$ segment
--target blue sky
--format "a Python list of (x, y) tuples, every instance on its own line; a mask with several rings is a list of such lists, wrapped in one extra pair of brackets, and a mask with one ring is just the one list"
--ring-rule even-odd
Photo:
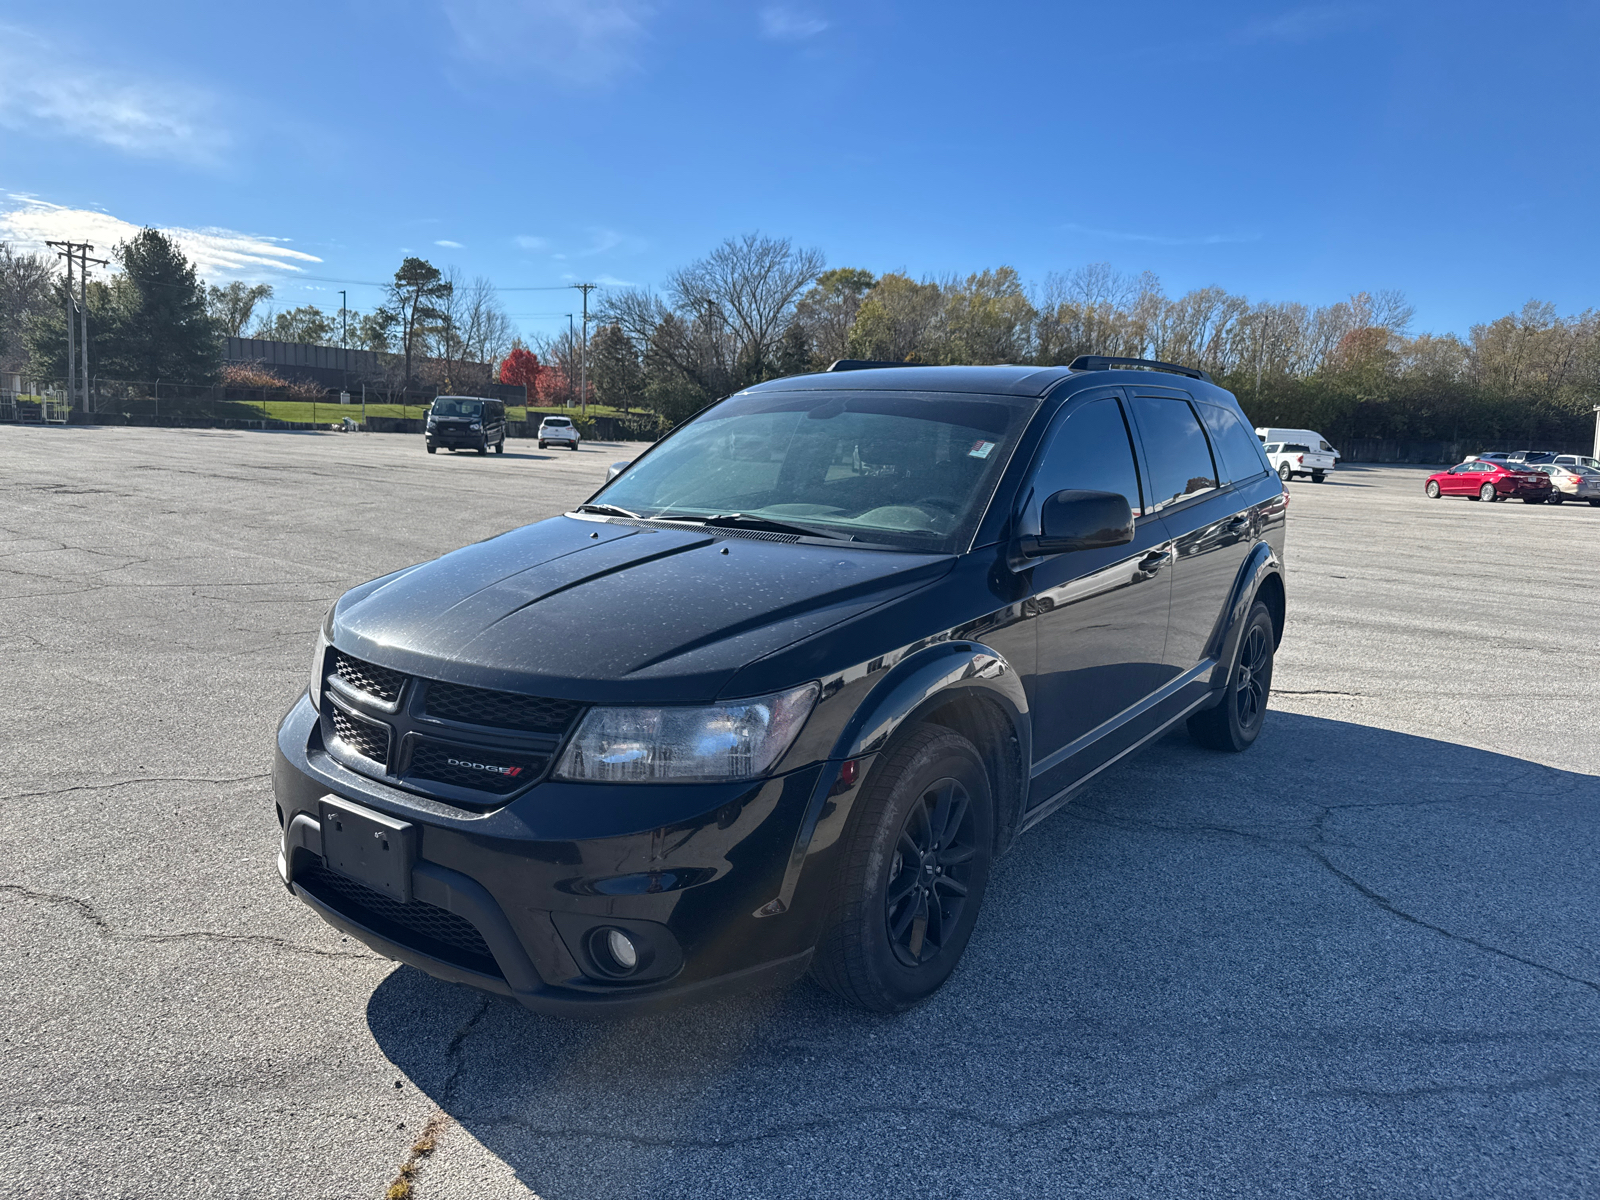
[[(209, 277), (271, 280), (281, 303), (338, 304), (336, 280), (381, 281), (410, 252), (512, 288), (557, 287), (578, 279), (653, 284), (727, 235), (758, 229), (822, 248), (830, 264), (943, 275), (1011, 264), (1031, 282), (1094, 260), (1159, 273), (1170, 294), (1210, 283), (1260, 299), (1329, 303), (1359, 289), (1400, 288), (1418, 307), (1417, 329), (1458, 332), (1540, 297), (1571, 313), (1598, 303), (1596, 4), (974, 4), (815, 0), (737, 5), (645, 0), (285, 0), (269, 8), (169, 0), (159, 6), (9, 0), (0, 27), (0, 236), (21, 242), (71, 232), (109, 243), (128, 222), (181, 230)], [(564, 325), (574, 292), (506, 291), (506, 308), (526, 330)], [(379, 292), (349, 284), (351, 307), (370, 310)]]

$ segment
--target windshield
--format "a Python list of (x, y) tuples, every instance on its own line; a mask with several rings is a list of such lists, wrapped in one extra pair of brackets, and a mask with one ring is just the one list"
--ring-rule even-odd
[(430, 415), (438, 417), (477, 417), (481, 415), (482, 402), (475, 400), (463, 400), (448, 398), (434, 400), (430, 410)]
[(1020, 433), (1038, 404), (1034, 398), (830, 390), (762, 393), (726, 400), (678, 431), (596, 496), (598, 500), (648, 518), (742, 516), (881, 544), (948, 552), (963, 550)]

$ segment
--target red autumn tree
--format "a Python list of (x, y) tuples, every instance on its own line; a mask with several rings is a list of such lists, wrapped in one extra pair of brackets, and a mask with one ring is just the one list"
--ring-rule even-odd
[(515, 346), (499, 367), (498, 378), (502, 384), (524, 387), (530, 400), (536, 393), (539, 378), (544, 369), (539, 362), (537, 356), (522, 346)]

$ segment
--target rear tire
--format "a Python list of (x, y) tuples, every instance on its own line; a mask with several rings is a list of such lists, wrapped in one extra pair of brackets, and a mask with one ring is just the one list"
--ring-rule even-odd
[(1556, 506), (1560, 506), (1564, 502), (1565, 498), (1564, 494), (1557, 491), (1552, 491), (1551, 495), (1547, 499), (1547, 503)]
[(1326, 476), (1325, 472), (1313, 472), (1311, 478), (1314, 483), (1321, 483), (1325, 482)]
[(1289, 482), (1293, 474), (1287, 463), (1280, 465), (1278, 472), (1280, 479), (1286, 483)]
[(1522, 501), (1526, 504), (1541, 505), (1547, 503), (1547, 498), (1543, 497), (1524, 497)]
[(1479, 497), (1482, 502), (1493, 502), (1497, 500), (1498, 496), (1494, 484), (1486, 483), (1479, 488)]
[(1441, 498), (1441, 490), (1437, 481), (1430, 481), (1425, 485), (1425, 492), (1428, 497), (1436, 500)]
[(503, 454), (505, 449), (505, 444), (503, 439), (495, 444), (495, 452), (498, 454)]
[(538, 440), (538, 448), (542, 450), (547, 448), (547, 443), (543, 440)]
[(945, 727), (920, 723), (899, 737), (881, 757), (856, 804), (843, 845), (839, 875), (813, 963), (813, 976), (827, 989), (858, 1008), (885, 1013), (909, 1009), (936, 991), (955, 969), (975, 924), (993, 858), (994, 817), (991, 787), (978, 750), (966, 738)]
[(1187, 727), (1192, 739), (1200, 745), (1220, 751), (1240, 752), (1252, 745), (1263, 726), (1270, 693), (1275, 647), (1275, 632), (1270, 611), (1259, 599), (1252, 607), (1241, 635), (1222, 700), (1218, 705), (1189, 717)]

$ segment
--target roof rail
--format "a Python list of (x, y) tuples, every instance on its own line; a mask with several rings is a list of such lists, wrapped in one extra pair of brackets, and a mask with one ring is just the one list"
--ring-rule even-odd
[(1123, 367), (1142, 368), (1173, 373), (1211, 383), (1213, 378), (1205, 370), (1177, 365), (1156, 360), (1088, 355), (1080, 355), (1069, 364), (1069, 369), (1076, 371), (1095, 371)]
[(905, 361), (840, 359), (835, 361), (827, 368), (827, 372), (835, 372), (870, 369), (921, 366), (926, 364)]

